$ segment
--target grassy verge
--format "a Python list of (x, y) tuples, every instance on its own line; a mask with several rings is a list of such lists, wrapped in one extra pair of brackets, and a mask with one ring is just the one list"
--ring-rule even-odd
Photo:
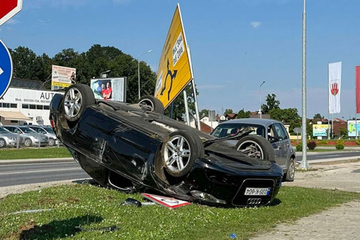
[[(130, 197), (143, 201), (139, 194), (131, 195), (86, 184), (77, 184), (69, 186), (59, 186), (21, 194), (9, 195), (0, 201), (0, 239), (7, 239), (142, 239), (217, 239), (229, 239), (229, 235), (233, 233), (240, 239), (247, 239), (257, 233), (264, 233), (270, 231), (280, 222), (291, 222), (305, 216), (319, 212), (342, 203), (354, 200), (360, 200), (360, 194), (340, 191), (302, 188), (298, 187), (282, 187), (272, 206), (256, 208), (239, 208), (231, 209), (211, 207), (193, 204), (173, 210), (157, 205), (137, 207), (120, 205), (126, 198)], [(23, 213), (22, 210), (46, 209), (49, 211)], [(111, 226), (117, 226), (112, 228), (113, 231), (108, 231)]]
[(22, 159), (26, 159), (47, 158), (56, 158), (71, 157), (71, 155), (67, 148), (63, 147), (48, 147), (44, 148), (36, 148), (8, 149), (1, 149), (0, 152), (0, 160)]

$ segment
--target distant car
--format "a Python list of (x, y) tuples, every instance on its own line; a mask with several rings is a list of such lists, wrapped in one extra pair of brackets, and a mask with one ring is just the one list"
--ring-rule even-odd
[(58, 144), (58, 140), (51, 126), (33, 125), (29, 125), (29, 127), (38, 133), (43, 134), (48, 137), (48, 145), (51, 146), (55, 146), (53, 145)]
[[(230, 136), (235, 133), (240, 129), (244, 128), (253, 130), (252, 134), (256, 134), (263, 137), (269, 141), (273, 147), (277, 164), (281, 166), (284, 174), (283, 181), (294, 181), (295, 171), (295, 152), (293, 148), (288, 134), (285, 127), (281, 122), (271, 119), (247, 118), (231, 120), (219, 124), (210, 135), (220, 138)], [(230, 141), (237, 149), (250, 156), (259, 158), (263, 158), (264, 154), (259, 147), (257, 142), (247, 139), (245, 137), (237, 141)]]
[(20, 134), (20, 138), (21, 137), (23, 142), (26, 147), (35, 146), (41, 145), (40, 146), (48, 145), (48, 137), (47, 137), (36, 132), (27, 126), (19, 126), (5, 125), (7, 126), (2, 126), (7, 129), (11, 132), (16, 134)]
[[(112, 101), (96, 100), (90, 87), (83, 84), (75, 84), (67, 88), (64, 95), (55, 94), (50, 104), (50, 121), (58, 138), (69, 150), (74, 158), (87, 173), (102, 186), (115, 188), (127, 192), (154, 192), (184, 200), (212, 205), (237, 207), (242, 206), (260, 206), (270, 204), (280, 189), (282, 177), (282, 169), (275, 163), (272, 145), (262, 137), (253, 136), (260, 139), (263, 147), (270, 151), (267, 159), (254, 159), (238, 151), (224, 141), (209, 135), (164, 115), (164, 108), (160, 100), (151, 96), (143, 96), (137, 104)], [(232, 138), (239, 139), (245, 137), (250, 132), (243, 132)]]
[[(17, 134), (15, 134), (11, 132), (5, 128), (1, 126), (0, 127), (0, 148), (11, 147), (16, 147), (17, 145), (17, 138), (18, 138)], [(20, 136), (19, 138), (19, 145), (22, 142)]]

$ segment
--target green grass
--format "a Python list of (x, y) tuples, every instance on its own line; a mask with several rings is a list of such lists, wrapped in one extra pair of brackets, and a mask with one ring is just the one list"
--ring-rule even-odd
[(9, 148), (0, 150), (0, 160), (24, 159), (48, 158), (56, 158), (71, 157), (71, 155), (67, 148), (63, 147), (45, 147), (43, 148), (25, 148), (15, 149), (17, 148), (11, 149)]
[[(20, 194), (10, 195), (0, 200), (0, 239), (104, 239), (108, 240), (115, 239), (208, 239), (213, 240), (229, 239), (230, 233), (235, 233), (238, 239), (247, 239), (257, 233), (265, 233), (271, 231), (279, 222), (292, 222), (298, 219), (353, 200), (360, 200), (360, 194), (335, 190), (310, 189), (297, 187), (282, 187), (272, 206), (253, 208), (218, 208), (194, 204), (171, 210), (158, 205), (137, 207), (120, 205), (126, 198), (130, 197), (143, 201), (140, 194), (129, 195), (120, 192), (86, 184), (76, 184), (54, 187)], [(34, 213), (24, 213), (14, 214), (15, 212), (36, 209), (49, 209), (51, 210)], [(112, 231), (105, 231), (108, 226), (115, 226), (119, 229)], [(89, 231), (77, 231), (78, 227)]]

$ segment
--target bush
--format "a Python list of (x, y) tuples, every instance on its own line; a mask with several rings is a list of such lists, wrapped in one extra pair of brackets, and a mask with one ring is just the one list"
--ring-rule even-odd
[(345, 146), (344, 145), (343, 143), (337, 143), (335, 146), (336, 149), (339, 150), (343, 150)]
[(319, 145), (328, 145), (328, 140), (321, 140), (320, 142), (319, 140)]
[(300, 143), (296, 145), (296, 151), (302, 151), (302, 144)]
[(336, 142), (336, 144), (343, 144), (343, 146), (345, 141), (342, 139), (338, 139)]
[(355, 141), (357, 145), (360, 145), (360, 139), (356, 139)]
[(310, 150), (314, 150), (316, 147), (316, 142), (314, 141), (309, 141), (307, 144), (308, 149)]

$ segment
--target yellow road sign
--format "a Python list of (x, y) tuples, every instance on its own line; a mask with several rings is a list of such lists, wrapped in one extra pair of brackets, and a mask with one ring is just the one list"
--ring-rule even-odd
[(159, 63), (155, 93), (154, 96), (162, 102), (165, 108), (179, 95), (189, 82), (193, 79), (193, 75), (191, 66), (191, 62), (188, 49), (180, 11), (180, 7), (178, 3), (175, 12), (168, 32)]

